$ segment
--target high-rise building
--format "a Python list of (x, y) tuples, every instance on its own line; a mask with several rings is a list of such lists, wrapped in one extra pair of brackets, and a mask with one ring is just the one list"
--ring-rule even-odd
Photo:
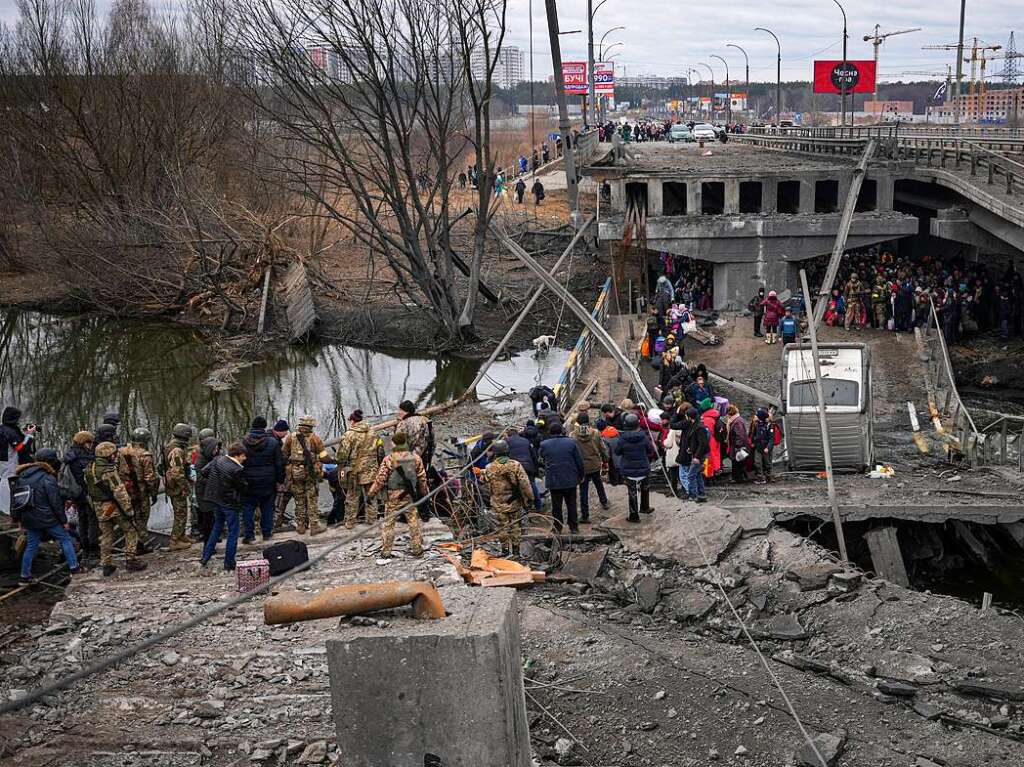
[[(510, 89), (515, 87), (524, 80), (524, 52), (518, 47), (505, 45), (498, 52), (493, 74), (493, 81), (496, 86), (505, 89)], [(471, 71), (474, 79), (479, 81), (485, 79), (488, 63), (488, 59), (482, 48), (477, 48), (472, 51), (470, 58)]]
[(929, 107), (927, 112), (929, 121), (944, 123), (953, 123), (959, 114), (961, 123), (980, 123), (999, 124), (1011, 122), (1020, 122), (1024, 117), (1024, 88), (1011, 88), (1013, 89), (987, 90), (982, 98), (977, 94), (964, 94), (939, 106)]

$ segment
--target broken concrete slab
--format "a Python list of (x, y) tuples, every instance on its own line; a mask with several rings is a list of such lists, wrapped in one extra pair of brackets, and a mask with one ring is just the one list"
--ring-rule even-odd
[(650, 515), (642, 515), (640, 523), (629, 523), (625, 513), (605, 521), (602, 526), (616, 536), (627, 550), (660, 559), (674, 561), (686, 567), (702, 567), (709, 562), (716, 563), (742, 535), (742, 528), (728, 511), (718, 507), (708, 506), (699, 507), (685, 503), (683, 510), (666, 513), (658, 511)]
[(850, 592), (856, 590), (860, 585), (862, 581), (862, 574), (854, 571), (844, 571), (833, 574), (830, 579), (830, 584), (839, 590), (845, 592)]
[(880, 654), (874, 661), (875, 674), (879, 677), (894, 680), (919, 684), (933, 684), (940, 681), (940, 676), (936, 674), (931, 660), (921, 655), (913, 653), (894, 651), (887, 651)]
[[(439, 764), (500, 764), (515, 767), (530, 767), (531, 753), (524, 690), (515, 590), (504, 588), (472, 589), (460, 586), (440, 590), (448, 616), (440, 620), (416, 620), (399, 615), (384, 629), (373, 627), (346, 627), (337, 638), (325, 642), (338, 747), (350, 767), (423, 767), (425, 754), (437, 754)], [(452, 680), (473, 678), (474, 684), (452, 684)]]
[[(834, 767), (837, 763), (846, 741), (846, 733), (839, 732), (837, 733), (823, 733), (812, 737), (811, 743), (805, 743), (797, 754), (797, 763), (803, 767), (822, 767), (822, 761), (829, 767)], [(810, 747), (812, 742), (814, 747)]]
[(877, 683), (877, 689), (887, 695), (902, 697), (913, 697), (918, 693), (918, 688), (914, 685), (909, 683), (896, 680), (879, 679)]
[(813, 672), (827, 674), (832, 670), (829, 664), (806, 656), (795, 653), (790, 650), (783, 650), (772, 655), (772, 659), (799, 670), (808, 670)]
[(785, 575), (788, 580), (795, 581), (800, 587), (802, 591), (807, 591), (824, 588), (828, 583), (830, 577), (841, 572), (844, 568), (837, 564), (829, 562), (816, 562), (790, 568)]
[(905, 587), (909, 586), (909, 579), (899, 543), (897, 529), (893, 526), (886, 526), (873, 529), (864, 534), (864, 538), (868, 545), (875, 571), (879, 576), (891, 582)]
[(764, 633), (771, 638), (786, 641), (794, 641), (807, 639), (809, 635), (795, 614), (784, 613), (773, 616), (766, 624), (764, 628)]
[(717, 600), (698, 589), (680, 589), (664, 596), (662, 600), (665, 616), (680, 622), (696, 622), (702, 620), (717, 606)]
[(954, 683), (954, 688), (962, 694), (999, 700), (1016, 701), (1024, 701), (1024, 688), (1016, 685), (973, 679), (964, 679)]
[(943, 712), (941, 708), (933, 704), (926, 703), (921, 701), (915, 701), (912, 705), (913, 710), (920, 716), (930, 721), (936, 720), (940, 718)]
[(766, 535), (774, 524), (774, 518), (770, 510), (765, 507), (740, 507), (727, 509), (742, 528), (742, 537), (746, 538), (758, 535)]
[(600, 545), (588, 552), (565, 552), (562, 556), (562, 566), (557, 574), (557, 578), (550, 578), (556, 581), (562, 579), (582, 583), (588, 583), (597, 578), (604, 563), (608, 552), (608, 545)]
[(635, 582), (634, 586), (637, 603), (642, 610), (647, 613), (651, 613), (657, 605), (660, 600), (660, 581), (652, 576), (643, 576)]

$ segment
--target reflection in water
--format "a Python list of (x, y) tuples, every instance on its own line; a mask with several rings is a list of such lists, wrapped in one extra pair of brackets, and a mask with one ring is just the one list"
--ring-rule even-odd
[[(367, 413), (392, 415), (401, 399), (411, 399), (422, 407), (456, 397), (472, 382), (480, 363), (451, 357), (396, 357), (364, 349), (336, 345), (292, 347), (236, 373), (237, 386), (227, 391), (213, 391), (204, 384), (215, 361), (198, 333), (167, 324), (101, 319), (68, 319), (11, 309), (0, 311), (0, 405), (15, 404), (24, 411), (23, 423), (34, 422), (41, 426), (41, 444), (65, 445), (76, 430), (95, 427), (106, 410), (118, 409), (126, 427), (147, 426), (160, 444), (175, 422), (186, 421), (200, 428), (209, 426), (224, 436), (243, 434), (254, 414), (264, 414), (271, 420), (284, 417), (294, 425), (300, 415), (310, 413), (317, 418), (321, 435), (332, 436), (341, 433), (345, 414), (359, 407)], [(525, 393), (535, 382), (539, 371), (542, 382), (553, 386), (569, 353), (555, 348), (547, 359), (539, 362), (526, 355), (495, 364), (477, 392), (482, 399), (513, 389)]]

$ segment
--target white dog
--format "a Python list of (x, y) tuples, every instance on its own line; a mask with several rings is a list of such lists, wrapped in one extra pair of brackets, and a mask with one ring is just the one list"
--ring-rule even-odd
[(535, 358), (541, 358), (546, 357), (555, 340), (555, 337), (551, 335), (542, 335), (532, 340), (532, 343), (535, 350), (534, 355)]

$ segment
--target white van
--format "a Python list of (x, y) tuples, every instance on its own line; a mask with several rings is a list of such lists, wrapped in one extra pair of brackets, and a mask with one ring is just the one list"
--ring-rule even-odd
[[(833, 468), (862, 471), (873, 466), (873, 412), (870, 355), (869, 349), (863, 344), (849, 343), (829, 343), (818, 345), (827, 426), (830, 438)], [(824, 469), (824, 462), (812, 350), (809, 344), (788, 344), (783, 351), (781, 390), (782, 410), (789, 465), (793, 469)]]

